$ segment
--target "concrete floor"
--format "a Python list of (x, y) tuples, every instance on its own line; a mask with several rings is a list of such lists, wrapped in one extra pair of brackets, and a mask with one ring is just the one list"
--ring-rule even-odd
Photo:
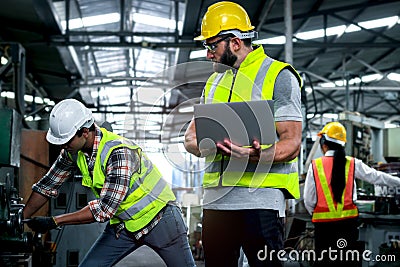
[[(126, 257), (115, 266), (118, 267), (166, 267), (166, 264), (162, 260), (153, 250), (146, 246), (143, 246), (137, 250)], [(290, 267), (309, 266), (307, 265), (301, 265), (295, 262), (285, 262), (283, 267)], [(204, 261), (196, 261), (196, 267), (204, 267)], [(248, 267), (247, 263), (245, 266)]]
[[(163, 261), (153, 250), (146, 246), (142, 246), (142, 247), (132, 253), (126, 257), (117, 264), (114, 266), (119, 267), (166, 267), (166, 265)], [(204, 262), (200, 261), (199, 261), (195, 263), (197, 267), (204, 267)]]

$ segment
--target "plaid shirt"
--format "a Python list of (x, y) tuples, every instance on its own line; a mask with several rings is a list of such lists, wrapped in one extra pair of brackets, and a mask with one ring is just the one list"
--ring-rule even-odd
[[(138, 240), (143, 236), (150, 232), (159, 222), (162, 218), (164, 209), (162, 209), (146, 226), (139, 230), (133, 233), (134, 238), (137, 240)], [(119, 238), (122, 231), (125, 230), (125, 224), (122, 222), (115, 226), (115, 231), (116, 231), (115, 235), (117, 239)]]
[[(122, 148), (114, 149), (111, 154), (107, 163), (105, 180), (98, 199), (93, 200), (88, 203), (90, 209), (96, 221), (101, 222), (107, 221), (113, 217), (121, 203), (125, 198), (128, 191), (131, 177), (138, 169), (140, 165), (140, 160), (138, 154), (134, 151), (123, 146)], [(71, 160), (65, 150), (61, 150), (60, 154), (48, 172), (31, 188), (36, 192), (48, 197), (57, 197), (59, 189), (68, 178), (72, 176), (77, 167), (76, 163)], [(85, 154), (90, 175), (93, 174), (94, 165), (99, 145), (102, 135), (100, 128), (96, 126), (92, 155)], [(158, 215), (144, 228), (139, 231), (143, 233), (140, 236), (149, 232), (162, 218)]]

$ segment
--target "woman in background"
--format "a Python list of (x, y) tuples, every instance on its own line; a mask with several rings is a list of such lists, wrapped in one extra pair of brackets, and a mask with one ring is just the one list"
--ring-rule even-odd
[[(324, 156), (313, 160), (308, 170), (304, 190), (304, 199), (305, 207), (312, 216), (312, 222), (314, 223), (315, 245), (317, 258), (321, 258), (313, 266), (356, 266), (361, 263), (362, 253), (359, 253), (359, 260), (352, 258), (351, 254), (346, 255), (346, 251), (358, 249), (357, 243), (358, 237), (358, 210), (354, 202), (356, 199), (356, 189), (355, 178), (374, 184), (393, 186), (400, 186), (400, 178), (385, 173), (371, 168), (358, 159), (350, 156), (346, 156), (344, 148), (346, 141), (346, 130), (344, 126), (338, 122), (329, 122), (318, 134), (320, 141), (320, 147)], [(329, 248), (338, 252), (329, 254)], [(343, 254), (342, 259), (338, 250), (343, 250)], [(323, 254), (320, 253), (324, 250), (328, 251)]]

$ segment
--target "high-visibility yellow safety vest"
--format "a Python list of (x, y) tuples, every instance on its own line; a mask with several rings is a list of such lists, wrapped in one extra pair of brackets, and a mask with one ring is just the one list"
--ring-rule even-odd
[[(299, 75), (292, 66), (286, 63), (274, 60), (270, 65), (271, 60), (266, 56), (261, 45), (250, 53), (241, 64), (237, 72), (233, 70), (228, 70), (222, 73), (215, 73), (211, 75), (206, 84), (204, 90), (204, 99), (205, 103), (235, 102), (258, 100), (270, 100), (273, 98), (274, 86), (278, 74), (284, 69), (290, 70), (297, 77), (300, 87), (302, 83)], [(204, 187), (229, 186), (234, 186), (258, 188), (263, 188), (267, 187), (283, 189), (282, 190), (287, 198), (300, 198), (298, 173), (297, 168), (297, 158), (289, 162), (284, 162), (269, 164), (269, 168), (260, 164), (248, 162), (244, 170), (235, 170), (235, 164), (229, 164), (230, 157), (222, 155), (218, 153), (215, 157), (211, 156), (206, 157), (206, 163), (209, 164), (205, 171), (203, 182)], [(291, 94), (288, 90), (288, 98)]]
[(126, 147), (138, 153), (141, 165), (138, 172), (135, 172), (131, 177), (129, 189), (125, 198), (118, 208), (117, 212), (110, 221), (110, 224), (115, 224), (123, 221), (127, 230), (134, 232), (140, 230), (149, 223), (168, 202), (176, 199), (171, 189), (162, 177), (161, 173), (158, 170), (136, 144), (130, 140), (101, 128), (102, 136), (95, 161), (93, 173), (93, 178), (90, 176), (85, 156), (82, 151), (78, 151), (77, 164), (83, 176), (82, 181), (82, 185), (91, 188), (97, 198), (98, 197), (104, 184), (106, 171), (107, 162), (112, 151), (117, 148)]
[(331, 185), (331, 176), (333, 165), (333, 157), (322, 157), (312, 161), (317, 197), (317, 202), (313, 212), (312, 222), (328, 222), (354, 218), (358, 216), (358, 210), (353, 201), (354, 173), (354, 158), (350, 157), (346, 157), (345, 175), (346, 181), (341, 203), (338, 203), (334, 200)]

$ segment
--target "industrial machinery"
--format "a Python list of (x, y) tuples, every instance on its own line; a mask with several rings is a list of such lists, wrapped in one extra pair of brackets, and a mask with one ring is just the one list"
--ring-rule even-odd
[[(49, 156), (52, 151), (45, 140), (45, 132), (22, 129), (21, 115), (15, 110), (7, 107), (0, 107), (0, 155), (0, 266), (10, 267), (23, 266), (29, 267), (34, 266), (42, 267), (49, 266), (77, 266), (92, 244), (104, 228), (105, 224), (82, 225), (53, 230), (45, 234), (33, 233), (23, 222), (23, 212), (24, 204), (31, 192), (31, 186), (49, 169), (48, 162), (52, 160)], [(50, 201), (49, 205), (40, 210), (37, 216), (57, 215), (80, 209), (85, 206), (92, 196), (90, 190), (82, 187), (79, 178), (74, 177), (59, 191), (59, 197)], [(58, 155), (59, 150), (54, 149), (53, 153)], [(47, 148), (49, 152), (44, 153)]]
[(21, 262), (31, 262), (34, 243), (34, 238), (32, 232), (24, 232), (24, 228), (22, 211), (24, 206), (21, 202), (16, 185), (17, 180), (20, 155), (20, 142), (21, 122), (20, 117), (16, 111), (4, 108), (0, 110), (0, 123), (2, 126), (0, 130), (0, 222), (0, 242), (1, 246), (0, 259), (0, 266), (14, 266), (14, 263)]
[(21, 199), (18, 195), (16, 189), (13, 185), (9, 174), (8, 173), (0, 184), (0, 241), (1, 245), (0, 262), (0, 266), (14, 266), (14, 264), (23, 262), (28, 263), (28, 267), (32, 262), (32, 254), (34, 245), (37, 241), (33, 240), (39, 240), (40, 236), (36, 236), (36, 239), (31, 232), (24, 232), (24, 228), (22, 210), (24, 205), (20, 203)]
[[(359, 240), (364, 243), (365, 250), (372, 251), (373, 255), (380, 255), (384, 257), (393, 257), (397, 262), (393, 265), (384, 265), (373, 261), (367, 262), (363, 262), (363, 267), (370, 266), (397, 266), (400, 259), (400, 222), (400, 188), (374, 185), (362, 181), (357, 179), (357, 204), (359, 211)], [(346, 154), (351, 155), (360, 159), (365, 163), (378, 170), (400, 178), (400, 170), (398, 138), (399, 129), (385, 129), (383, 122), (364, 117), (358, 114), (346, 112), (339, 115), (340, 120), (346, 127), (348, 141), (346, 147)]]
[[(359, 196), (367, 202), (371, 203), (371, 208), (364, 210), (359, 209), (360, 211), (360, 225), (359, 229), (360, 235), (359, 240), (365, 242), (365, 249), (372, 251), (373, 255), (379, 255), (388, 259), (396, 260), (396, 265), (379, 265), (379, 263), (369, 262), (363, 263), (363, 267), (370, 266), (399, 266), (400, 254), (400, 188), (381, 186), (374, 186), (374, 196)], [(376, 169), (390, 174), (400, 178), (400, 162), (393, 162), (372, 166)]]

